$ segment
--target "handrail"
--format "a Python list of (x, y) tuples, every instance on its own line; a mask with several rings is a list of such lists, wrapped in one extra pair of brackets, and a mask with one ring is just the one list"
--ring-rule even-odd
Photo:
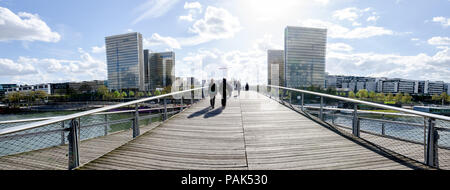
[(208, 87), (201, 87), (199, 88), (192, 89), (181, 91), (175, 92), (147, 98), (145, 98), (124, 103), (113, 105), (95, 109), (77, 113), (50, 119), (48, 120), (40, 121), (17, 126), (0, 129), (0, 136), (3, 135), (9, 134), (26, 130), (37, 128), (43, 126), (52, 124), (81, 117), (105, 111), (122, 107), (136, 104), (148, 101), (162, 98), (178, 94), (182, 94), (188, 92), (196, 91), (197, 90), (201, 90)]
[[(26, 119), (10, 120), (0, 121), (0, 125), (5, 124), (19, 123), (28, 122), (39, 121), (52, 119), (64, 116), (65, 115), (62, 115), (58, 116), (48, 117), (34, 118)], [(133, 110), (123, 110), (119, 111), (103, 112), (95, 113), (91, 115), (101, 115), (110, 114), (135, 112), (134, 108)], [(139, 111), (146, 111), (161, 110), (165, 108), (163, 107), (157, 107), (157, 108), (139, 109)], [(174, 106), (172, 107), (167, 107), (167, 109), (171, 109), (176, 108), (185, 107), (187, 106)]]
[(313, 92), (305, 90), (283, 87), (272, 85), (267, 85), (265, 86), (272, 87), (282, 89), (299, 92), (314, 95), (345, 101), (355, 103), (363, 104), (368, 105), (374, 107), (392, 110), (418, 115), (425, 117), (438, 119), (448, 121), (450, 121), (450, 117), (434, 114), (428, 113), (412, 110), (385, 105), (376, 103), (359, 100), (348, 98), (332, 95), (315, 92)]
[[(363, 110), (358, 110), (358, 113), (364, 113), (380, 115), (386, 115), (397, 116), (414, 117), (423, 117), (413, 114), (404, 114), (400, 113), (382, 112), (373, 111)], [(354, 110), (352, 109), (334, 108), (326, 107), (324, 107), (321, 109), (326, 110), (343, 111), (354, 112)], [(321, 108), (319, 106), (304, 106), (304, 108), (319, 109)]]

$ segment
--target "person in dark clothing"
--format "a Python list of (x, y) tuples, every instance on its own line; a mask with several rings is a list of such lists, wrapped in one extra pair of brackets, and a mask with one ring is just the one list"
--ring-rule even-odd
[(222, 97), (221, 103), (224, 108), (226, 106), (226, 102), (227, 98), (231, 97), (233, 89), (233, 86), (231, 84), (227, 83), (226, 79), (224, 78), (220, 84), (219, 87), (219, 93), (221, 93)]
[(247, 82), (245, 86), (245, 91), (249, 91), (249, 86)]
[(211, 108), (214, 109), (215, 100), (215, 96), (217, 93), (217, 85), (215, 83), (213, 79), (211, 79), (211, 81), (209, 85), (209, 89), (210, 99)]
[(227, 91), (226, 86), (227, 88), (226, 83), (227, 85), (225, 77), (222, 82), (223, 82), (222, 85), (223, 83), (222, 88), (222, 93), (223, 91), (222, 96), (222, 100), (221, 102), (223, 107), (227, 106), (226, 105), (227, 94), (226, 91)]

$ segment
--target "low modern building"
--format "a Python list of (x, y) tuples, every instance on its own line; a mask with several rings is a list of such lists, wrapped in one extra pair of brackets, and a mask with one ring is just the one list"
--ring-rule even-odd
[(5, 94), (6, 95), (10, 93), (17, 92), (22, 92), (39, 91), (43, 91), (47, 93), (47, 94), (51, 94), (51, 84), (47, 83), (48, 84), (44, 84), (28, 85), (21, 85), (11, 88), (6, 89)]
[(418, 84), (418, 93), (420, 94), (429, 95), (440, 94), (444, 92), (444, 85), (445, 85), (443, 81), (434, 81), (436, 82), (428, 81), (419, 81)]
[(0, 84), (0, 97), (4, 97), (5, 95), (6, 90), (10, 88), (14, 88), (17, 87), (17, 84)]

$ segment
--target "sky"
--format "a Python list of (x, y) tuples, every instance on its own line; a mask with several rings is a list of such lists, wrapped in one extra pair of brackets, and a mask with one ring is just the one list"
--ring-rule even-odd
[(228, 77), (251, 83), (265, 83), (267, 79), (267, 49), (284, 49), (284, 30), (286, 26), (299, 26), (327, 28), (326, 72), (330, 74), (399, 78), (450, 82), (450, 0), (367, 0), (363, 1), (351, 0), (203, 0), (196, 1), (174, 0), (67, 0), (63, 1), (47, 0), (0, 0), (0, 83), (33, 84), (55, 82), (101, 80), (107, 80), (107, 72), (104, 37), (131, 32), (140, 32), (143, 36), (144, 48), (154, 52), (163, 51), (174, 51), (176, 55), (176, 75), (182, 77), (194, 76), (205, 79), (211, 77)]

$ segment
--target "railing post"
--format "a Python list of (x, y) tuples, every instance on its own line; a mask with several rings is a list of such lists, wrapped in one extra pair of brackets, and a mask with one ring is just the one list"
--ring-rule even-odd
[(163, 98), (164, 106), (164, 110), (163, 121), (167, 120), (167, 105), (166, 98)]
[(184, 107), (183, 102), (183, 97), (181, 97), (180, 107), (181, 105), (180, 110), (181, 112), (183, 109), (183, 105)]
[(109, 127), (109, 123), (108, 116), (109, 115), (105, 114), (105, 121), (104, 132), (104, 136), (107, 136)]
[(68, 169), (71, 170), (77, 168), (79, 165), (79, 121), (76, 119), (72, 119), (70, 122), (69, 134), (68, 136), (69, 144), (68, 149), (69, 147), (68, 154), (68, 161), (69, 161), (68, 165)]
[(357, 112), (357, 107), (358, 107), (356, 103), (354, 103), (353, 119), (352, 124), (352, 129), (353, 135), (356, 135), (354, 136), (360, 137), (360, 127), (359, 120)]
[(63, 130), (63, 132), (62, 130), (60, 136), (61, 134), (61, 141), (60, 145), (64, 145), (65, 143), (65, 130), (64, 132), (65, 125), (64, 121), (61, 122), (61, 126)]
[(191, 92), (191, 107), (193, 105), (194, 101), (194, 95), (192, 90)]
[(292, 93), (290, 90), (289, 95), (289, 103), (292, 107)]
[(426, 160), (426, 165), (437, 168), (439, 167), (438, 150), (438, 141), (439, 137), (438, 132), (435, 127), (435, 119), (433, 118), (429, 118), (428, 121), (427, 131), (428, 131), (427, 135), (427, 139)]
[(320, 102), (321, 100), (320, 105), (320, 112), (319, 116), (322, 121), (324, 120), (323, 111), (323, 96), (321, 96), (321, 98)]
[(333, 113), (332, 116), (332, 123), (334, 126), (335, 122), (335, 119), (336, 111), (331, 112)]
[[(385, 135), (385, 124), (386, 123), (382, 122), (382, 129), (381, 127), (382, 131), (381, 132), (384, 137)], [(382, 114), (382, 120), (386, 119), (385, 118), (384, 116), (386, 115)]]
[(302, 93), (301, 96), (301, 110), (304, 111), (304, 93)]
[(135, 138), (139, 136), (140, 135), (139, 122), (139, 105), (137, 104), (135, 104), (134, 123), (133, 121), (133, 138)]

